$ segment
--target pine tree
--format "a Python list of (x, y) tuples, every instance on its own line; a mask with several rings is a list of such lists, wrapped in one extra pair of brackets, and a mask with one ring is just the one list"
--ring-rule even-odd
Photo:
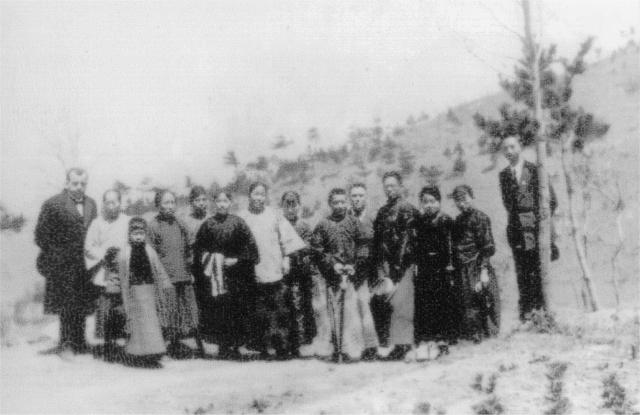
[[(539, 237), (542, 268), (541, 275), (546, 298), (548, 298), (548, 277), (547, 272), (549, 260), (549, 213), (547, 177), (544, 168), (544, 159), (554, 147), (560, 147), (562, 169), (566, 184), (573, 240), (588, 298), (589, 308), (594, 311), (599, 307), (591, 271), (587, 258), (584, 239), (581, 234), (576, 207), (576, 191), (573, 173), (574, 156), (582, 152), (586, 143), (592, 139), (602, 137), (608, 131), (608, 125), (598, 122), (593, 114), (585, 112), (582, 108), (574, 108), (570, 102), (573, 90), (573, 79), (586, 70), (585, 57), (592, 45), (592, 38), (586, 39), (572, 61), (557, 56), (555, 44), (545, 48), (533, 42), (530, 30), (524, 39), (523, 56), (514, 70), (514, 79), (500, 79), (501, 86), (517, 104), (504, 103), (500, 108), (500, 116), (498, 120), (486, 118), (480, 114), (475, 114), (474, 122), (484, 132), (479, 142), (481, 150), (492, 155), (494, 163), (503, 139), (509, 136), (517, 135), (524, 146), (538, 144), (538, 164), (540, 175), (540, 209), (541, 233)], [(557, 72), (552, 65), (559, 63), (561, 69)], [(529, 11), (525, 5), (525, 18)]]

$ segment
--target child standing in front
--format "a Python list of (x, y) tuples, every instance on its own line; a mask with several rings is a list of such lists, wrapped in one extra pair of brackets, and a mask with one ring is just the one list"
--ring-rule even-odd
[(120, 275), (121, 292), (127, 322), (126, 326), (129, 333), (129, 338), (125, 350), (133, 366), (157, 368), (161, 367), (160, 358), (167, 351), (161, 330), (169, 324), (168, 312), (170, 303), (174, 297), (173, 286), (161, 263), (155, 251), (145, 243), (147, 232), (147, 225), (144, 219), (136, 217), (130, 220), (128, 229), (129, 243), (119, 252), (118, 271)]

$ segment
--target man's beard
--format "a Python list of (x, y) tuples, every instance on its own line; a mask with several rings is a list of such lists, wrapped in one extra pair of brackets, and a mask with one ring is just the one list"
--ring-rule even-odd
[(332, 216), (337, 219), (341, 219), (345, 217), (346, 215), (346, 209), (341, 209), (339, 210), (335, 210), (332, 212)]
[(206, 216), (207, 211), (206, 207), (201, 208), (197, 207), (194, 207), (193, 210), (193, 215), (198, 218), (202, 218), (202, 217)]

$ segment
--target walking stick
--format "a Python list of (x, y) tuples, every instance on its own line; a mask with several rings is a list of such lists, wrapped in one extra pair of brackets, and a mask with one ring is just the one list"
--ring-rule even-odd
[(336, 264), (335, 269), (340, 276), (341, 279), (339, 287), (338, 299), (339, 305), (339, 314), (340, 312), (338, 327), (335, 329), (335, 312), (334, 315), (334, 325), (338, 358), (338, 364), (343, 363), (343, 348), (344, 326), (344, 321), (345, 299), (348, 278), (355, 274), (355, 268), (351, 265)]
[(346, 283), (346, 275), (343, 273), (341, 276), (341, 281), (339, 289), (339, 298), (338, 296), (340, 314), (339, 323), (339, 331), (337, 332), (338, 354), (338, 362), (339, 364), (343, 363), (343, 346), (344, 324), (344, 316)]

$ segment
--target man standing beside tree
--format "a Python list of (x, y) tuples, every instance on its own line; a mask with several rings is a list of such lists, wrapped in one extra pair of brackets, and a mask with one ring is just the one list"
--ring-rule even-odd
[[(510, 164), (498, 174), (503, 202), (508, 214), (507, 239), (512, 250), (515, 264), (519, 294), (519, 317), (522, 322), (532, 310), (545, 308), (540, 271), (540, 255), (538, 239), (539, 227), (539, 201), (538, 170), (535, 164), (525, 160), (521, 153), (522, 146), (517, 136), (509, 136), (504, 139), (502, 143), (503, 154)], [(550, 208), (552, 215), (558, 205), (553, 188), (549, 185), (550, 197)], [(552, 243), (552, 260), (557, 259), (558, 255), (557, 247)]]
[(46, 280), (45, 289), (44, 312), (50, 314), (58, 314), (60, 319), (60, 337), (57, 352), (83, 353), (89, 351), (85, 338), (85, 317), (94, 311), (95, 290), (86, 267), (84, 257), (84, 243), (88, 227), (97, 215), (95, 201), (85, 195), (88, 178), (86, 171), (79, 168), (72, 168), (67, 172), (65, 189), (59, 194), (47, 200), (42, 207), (35, 230), (35, 241), (41, 251), (37, 259), (37, 268)]

